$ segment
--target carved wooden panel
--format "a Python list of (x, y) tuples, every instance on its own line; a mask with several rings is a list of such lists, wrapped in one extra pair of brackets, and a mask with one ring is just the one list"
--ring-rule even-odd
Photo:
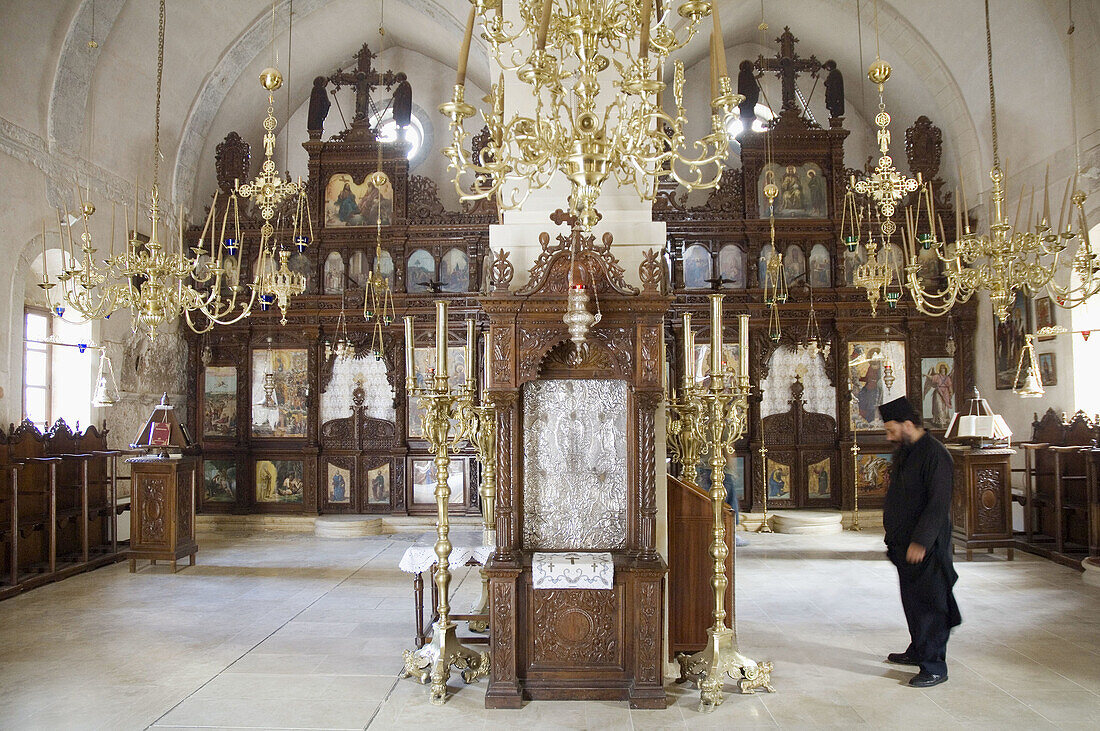
[(1002, 503), (1003, 479), (1002, 469), (995, 466), (977, 468), (975, 472), (975, 479), (977, 522), (977, 533), (992, 533), (1002, 531), (1005, 507)]
[(167, 482), (164, 478), (147, 478), (142, 481), (140, 488), (142, 492), (141, 527), (143, 543), (167, 543), (167, 530), (166, 515), (169, 508), (166, 504), (168, 487)]
[(599, 666), (622, 667), (620, 587), (616, 586), (613, 590), (529, 590), (532, 613), (531, 661), (532, 667), (550, 667)]
[(635, 676), (639, 682), (659, 682), (661, 678), (660, 648), (661, 622), (660, 579), (653, 581), (640, 580), (636, 582), (636, 605), (639, 609), (636, 618), (641, 639), (636, 648), (637, 658)]
[(515, 623), (516, 619), (515, 594), (515, 586), (514, 581), (493, 581), (491, 585), (491, 619), (493, 630), (491, 638), (492, 644), (493, 659), (490, 670), (494, 680), (505, 681), (514, 681), (516, 677)]
[(178, 541), (186, 541), (192, 538), (193, 532), (192, 518), (193, 500), (193, 485), (191, 477), (195, 475), (193, 471), (189, 474), (185, 473), (180, 476), (180, 481), (176, 488), (176, 508)]

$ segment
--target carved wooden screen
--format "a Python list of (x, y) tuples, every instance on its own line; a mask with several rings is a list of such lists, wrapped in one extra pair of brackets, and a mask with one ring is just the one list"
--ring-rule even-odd
[(530, 550), (614, 550), (623, 548), (627, 541), (628, 500), (627, 479), (627, 383), (620, 380), (556, 379), (530, 382), (523, 389), (523, 439), (524, 443), (523, 484), (523, 547)]

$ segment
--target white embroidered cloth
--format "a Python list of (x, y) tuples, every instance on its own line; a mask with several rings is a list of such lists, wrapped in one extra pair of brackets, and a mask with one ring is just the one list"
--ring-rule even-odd
[[(407, 573), (421, 573), (427, 570), (438, 560), (433, 546), (413, 546), (407, 548), (399, 564), (400, 570)], [(453, 546), (448, 561), (450, 570), (455, 570), (464, 566), (472, 558), (476, 564), (483, 565), (495, 550), (495, 546)]]
[(613, 585), (614, 567), (611, 553), (587, 553), (567, 552), (563, 553), (535, 552), (533, 556), (532, 564), (534, 589), (590, 589), (611, 590)]

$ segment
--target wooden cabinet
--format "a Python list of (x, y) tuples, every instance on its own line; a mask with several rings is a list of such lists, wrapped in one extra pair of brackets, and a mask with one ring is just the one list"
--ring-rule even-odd
[(177, 561), (184, 556), (190, 556), (190, 565), (194, 565), (197, 548), (194, 529), (196, 470), (197, 460), (185, 456), (179, 459), (165, 459), (157, 457), (141, 457), (130, 459), (132, 480), (131, 517), (130, 571), (135, 572), (137, 559), (149, 559), (154, 565), (157, 560), (171, 561), (173, 573), (177, 570)]
[(964, 547), (968, 561), (974, 549), (1006, 548), (1009, 560), (1013, 559), (1014, 536), (1012, 528), (1012, 503), (1010, 479), (1010, 459), (1015, 449), (972, 449), (968, 447), (951, 445), (949, 449), (954, 461), (955, 475), (952, 503), (953, 538), (955, 544)]

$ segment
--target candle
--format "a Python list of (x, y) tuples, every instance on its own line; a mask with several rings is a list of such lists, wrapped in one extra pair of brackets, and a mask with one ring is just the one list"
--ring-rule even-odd
[(476, 363), (474, 359), (474, 351), (475, 334), (474, 321), (471, 319), (466, 319), (466, 340), (464, 354), (465, 358), (466, 378), (466, 387), (468, 391), (472, 393), (474, 389)]
[(710, 37), (710, 69), (711, 91), (711, 98), (714, 99), (719, 96), (719, 91), (716, 52), (716, 36), (712, 33)]
[(43, 267), (43, 283), (48, 283), (48, 264), (46, 238), (46, 225), (45, 220), (43, 220), (42, 229), (42, 245)]
[(456, 83), (457, 86), (464, 86), (465, 79), (473, 31), (476, 15), (476, 5), (471, 5), (464, 37), (460, 51), (457, 70)]
[(740, 370), (739, 375), (741, 379), (747, 380), (749, 375), (749, 347), (748, 343), (749, 325), (749, 314), (741, 314), (739, 317), (739, 366)]
[(711, 371), (712, 379), (717, 379), (722, 373), (721, 361), (722, 351), (722, 295), (710, 294), (711, 304)]
[(436, 303), (436, 384), (443, 387), (447, 386), (448, 373), (447, 340), (448, 329), (447, 324), (447, 302), (439, 299)]
[(650, 38), (651, 10), (652, 0), (642, 0), (642, 13), (640, 35), (640, 58), (645, 59), (648, 57), (648, 53)]
[(540, 24), (538, 29), (536, 46), (537, 50), (541, 51), (545, 49), (546, 41), (550, 19), (553, 0), (544, 0), (542, 8), (542, 13), (540, 19)]
[(487, 332), (483, 342), (483, 359), (482, 382), (482, 388), (483, 400), (487, 395), (489, 388), (490, 356), (489, 333)]
[(726, 64), (724, 39), (723, 38), (717, 2), (713, 2), (712, 7), (715, 50), (717, 65), (717, 75), (720, 77), (728, 77), (727, 65)]
[(691, 336), (691, 315), (685, 312), (682, 317), (683, 327), (683, 380), (685, 393), (692, 383), (693, 377), (693, 364)]
[(407, 390), (412, 391), (415, 387), (416, 381), (414, 367), (414, 341), (413, 318), (410, 314), (404, 317), (405, 349), (405, 358)]

